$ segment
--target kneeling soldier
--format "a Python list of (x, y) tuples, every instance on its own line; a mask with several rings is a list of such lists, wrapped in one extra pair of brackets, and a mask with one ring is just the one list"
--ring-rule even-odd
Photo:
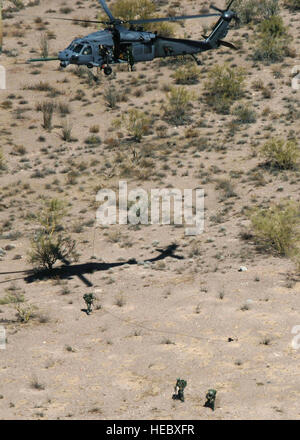
[(83, 298), (87, 306), (87, 311), (86, 311), (88, 315), (90, 314), (92, 310), (92, 306), (95, 298), (93, 294), (91, 293), (89, 294), (85, 294), (84, 293)]
[[(187, 385), (187, 383), (186, 381), (179, 378), (176, 383), (175, 388), (174, 386), (175, 394), (173, 395), (173, 399), (180, 400), (183, 402), (184, 402), (184, 389)], [(178, 388), (178, 392), (177, 390)]]
[(215, 407), (215, 403), (216, 395), (217, 391), (213, 389), (209, 389), (206, 395), (206, 401), (204, 406), (207, 407), (211, 408), (214, 412)]

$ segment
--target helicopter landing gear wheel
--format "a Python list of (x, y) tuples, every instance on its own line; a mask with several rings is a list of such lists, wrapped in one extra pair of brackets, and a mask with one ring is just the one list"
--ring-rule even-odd
[(105, 66), (103, 70), (105, 75), (107, 76), (111, 75), (112, 71), (112, 68), (109, 66)]
[(87, 68), (92, 69), (93, 68), (93, 64), (89, 63), (87, 64)]

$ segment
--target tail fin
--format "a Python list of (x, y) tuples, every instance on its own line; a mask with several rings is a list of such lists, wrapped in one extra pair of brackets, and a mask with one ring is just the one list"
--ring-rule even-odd
[(228, 33), (231, 21), (236, 18), (236, 13), (232, 11), (228, 10), (227, 9), (222, 15), (214, 27), (210, 35), (207, 37), (206, 42), (209, 43), (212, 48), (215, 48), (220, 46), (220, 41), (224, 38), (225, 38)]

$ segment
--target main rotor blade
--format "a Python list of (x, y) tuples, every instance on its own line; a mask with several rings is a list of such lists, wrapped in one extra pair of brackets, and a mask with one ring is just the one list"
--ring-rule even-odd
[(106, 1), (104, 0), (98, 0), (100, 4), (111, 21), (115, 21), (115, 19), (106, 3)]
[(216, 14), (215, 13), (211, 14), (203, 14), (197, 15), (183, 16), (179, 16), (160, 18), (141, 19), (135, 20), (128, 20), (127, 22), (131, 24), (142, 24), (159, 22), (168, 21), (172, 22), (173, 21), (179, 21), (189, 19), (202, 18), (220, 16), (220, 14)]
[[(59, 20), (76, 22), (93, 23), (99, 24), (103, 24), (107, 25), (111, 23), (110, 22), (95, 20), (91, 20), (77, 19), (58, 17), (47, 17), (46, 20), (50, 19), (51, 20)], [(18, 14), (18, 17), (32, 18), (35, 16), (31, 16)]]
[(224, 12), (224, 11), (212, 4), (210, 5), (210, 9), (211, 9), (215, 10), (221, 13), (222, 15)]
[(228, 11), (235, 0), (231, 0), (228, 5), (226, 11)]
[(97, 20), (93, 20), (75, 19), (71, 19), (59, 17), (47, 17), (47, 19), (51, 19), (60, 20), (76, 22), (90, 23), (94, 23), (99, 24), (97, 23), (104, 24), (110, 24), (110, 22), (101, 21)]

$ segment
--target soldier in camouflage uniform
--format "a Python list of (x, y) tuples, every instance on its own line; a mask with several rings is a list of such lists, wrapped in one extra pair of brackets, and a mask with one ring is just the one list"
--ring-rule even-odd
[(132, 51), (132, 47), (129, 45), (126, 50), (126, 54), (128, 63), (128, 71), (134, 71), (134, 59)]
[(87, 306), (87, 311), (85, 312), (89, 315), (90, 314), (92, 310), (92, 306), (95, 298), (93, 294), (91, 293), (89, 294), (85, 294), (84, 293), (83, 298)]
[[(187, 385), (187, 383), (186, 381), (179, 378), (178, 377), (176, 384), (174, 388), (175, 392), (174, 396), (173, 394), (173, 399), (180, 400), (183, 402), (184, 402), (184, 389)], [(178, 388), (178, 392), (177, 390)]]
[(216, 395), (217, 391), (213, 389), (209, 389), (206, 395), (206, 401), (204, 406), (207, 407), (211, 408), (214, 412), (215, 407), (215, 403)]

